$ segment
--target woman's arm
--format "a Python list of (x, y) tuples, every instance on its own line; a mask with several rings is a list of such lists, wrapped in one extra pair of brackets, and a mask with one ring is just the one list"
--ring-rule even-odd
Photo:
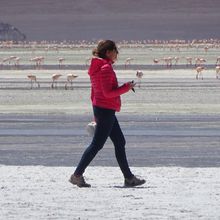
[(110, 98), (116, 97), (121, 95), (127, 92), (131, 89), (131, 86), (129, 82), (124, 84), (121, 86), (117, 88), (113, 89), (112, 86), (111, 82), (112, 78), (112, 70), (111, 65), (110, 67), (108, 63), (101, 68), (101, 84), (103, 93), (105, 97)]
[(91, 87), (91, 101), (93, 101), (94, 95), (94, 90), (92, 86)]

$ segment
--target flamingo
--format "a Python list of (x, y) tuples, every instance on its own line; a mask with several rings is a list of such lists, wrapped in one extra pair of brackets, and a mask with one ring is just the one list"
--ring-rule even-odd
[(36, 69), (38, 66), (40, 68), (41, 65), (44, 60), (44, 57), (42, 56), (38, 57), (35, 57), (30, 59), (30, 61), (35, 62)]
[(207, 54), (209, 47), (207, 46), (205, 46), (204, 49)]
[(186, 63), (187, 67), (188, 65), (192, 65), (192, 59), (194, 58), (190, 57), (185, 57), (186, 59)]
[(195, 66), (199, 66), (205, 62), (207, 61), (203, 58), (196, 58), (195, 61)]
[(63, 62), (65, 59), (61, 57), (58, 59), (59, 63), (59, 67), (60, 69), (63, 64)]
[(44, 61), (45, 58), (43, 56), (39, 56), (41, 57), (38, 57), (39, 63), (39, 68), (41, 66)]
[(9, 60), (11, 60), (11, 61), (16, 59), (18, 57), (16, 56), (11, 56), (10, 55)]
[(21, 58), (17, 57), (15, 59), (15, 67), (19, 67), (20, 63), (20, 59)]
[(2, 63), (8, 62), (8, 65), (10, 65), (12, 60), (14, 60), (18, 57), (14, 56), (9, 56), (11, 57), (8, 57), (2, 60)]
[(31, 90), (33, 87), (33, 82), (37, 84), (38, 84), (38, 89), (40, 86), (39, 82), (37, 82), (37, 77), (34, 75), (30, 74), (26, 76), (28, 77), (26, 78), (30, 79), (31, 83)]
[(220, 66), (218, 66), (220, 65), (216, 66), (216, 79), (219, 79), (220, 75)]
[(216, 65), (220, 64), (220, 56), (218, 57), (217, 57), (216, 61)]
[(52, 82), (51, 87), (53, 90), (54, 87), (54, 83), (56, 88), (57, 86), (57, 80), (63, 75), (61, 74), (55, 73), (57, 74), (53, 74), (52, 77)]
[(54, 46), (53, 49), (56, 50), (57, 53), (59, 53), (59, 49), (58, 46)]
[(78, 77), (78, 75), (70, 74), (68, 74), (67, 77), (67, 81), (65, 85), (65, 89), (67, 90), (67, 84), (70, 83), (71, 84), (71, 88), (73, 88), (72, 83), (73, 85), (73, 80)]
[(159, 63), (159, 59), (155, 59), (157, 58), (153, 59), (153, 61), (156, 65), (157, 64)]
[(129, 59), (128, 57), (125, 61), (125, 69), (126, 69), (128, 64), (131, 65), (131, 61), (135, 60), (134, 59), (129, 57)]
[(38, 57), (35, 57), (30, 59), (31, 62), (35, 62), (35, 66), (38, 67), (39, 63), (38, 65), (39, 60), (38, 62)]
[(7, 61), (9, 66), (10, 64), (10, 59), (8, 58), (4, 58), (2, 61), (2, 66), (4, 62), (5, 64)]
[(173, 58), (175, 61), (175, 67), (177, 65), (179, 61), (179, 57), (175, 57)]
[(172, 59), (174, 58), (170, 57), (167, 57), (163, 58), (163, 59), (166, 64), (167, 68), (170, 67), (171, 69), (172, 65)]
[(196, 79), (199, 79), (199, 76), (201, 76), (203, 81), (203, 76), (202, 71), (206, 68), (203, 66), (197, 66), (196, 68), (197, 74), (196, 75)]
[(143, 72), (139, 70), (136, 72), (136, 76), (138, 79), (138, 86), (140, 89), (141, 84), (141, 80), (143, 76)]

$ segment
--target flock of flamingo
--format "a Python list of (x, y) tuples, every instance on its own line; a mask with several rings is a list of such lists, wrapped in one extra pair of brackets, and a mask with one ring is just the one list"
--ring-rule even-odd
[[(72, 74), (67, 74), (65, 85), (65, 89), (67, 90), (68, 88), (68, 84), (70, 84), (70, 88), (73, 88), (73, 80), (79, 76)], [(37, 76), (32, 74), (27, 75), (27, 77), (30, 81), (31, 83), (31, 90), (33, 87), (35, 83), (39, 89), (40, 88), (40, 84), (38, 80), (37, 81)], [(58, 73), (54, 73), (56, 74), (53, 74), (51, 78), (52, 78), (51, 88), (53, 88), (51, 89), (57, 88), (57, 83), (59, 79), (62, 75), (63, 74)]]
[[(203, 49), (206, 54), (212, 48), (220, 49), (220, 41), (215, 39), (210, 39), (208, 40), (200, 40), (186, 41), (182, 40), (164, 41), (155, 40), (143, 41), (123, 41), (118, 44), (119, 48), (140, 48), (147, 47), (150, 51), (154, 50), (151, 48), (159, 48), (163, 49), (167, 48), (171, 51), (175, 50), (179, 52), (183, 48), (188, 48)], [(26, 42), (15, 44), (9, 41), (10, 42), (0, 42), (0, 49), (5, 48), (9, 49), (18, 48), (24, 48), (22, 49), (30, 48), (32, 51), (32, 56), (37, 49), (43, 49), (47, 52), (52, 49), (57, 51), (59, 54), (59, 49), (66, 48), (72, 49), (79, 48), (90, 48), (97, 44), (97, 42), (88, 42), (84, 41), (71, 43), (65, 42), (58, 43), (54, 42), (50, 43), (45, 41), (39, 43), (37, 42)], [(185, 61), (186, 66), (195, 66), (196, 75), (196, 79), (203, 78), (203, 72), (205, 68), (206, 59), (202, 57), (190, 57), (176, 56), (172, 57), (168, 55), (167, 57), (157, 58), (153, 58), (153, 63), (151, 64), (157, 65), (162, 63), (165, 67), (170, 68), (178, 65), (180, 60), (183, 62)], [(14, 66), (18, 69), (20, 65), (21, 58), (14, 55), (1, 59), (0, 66), (7, 65)], [(29, 59), (30, 63), (34, 64), (36, 69), (41, 69), (45, 61), (45, 56), (36, 56)], [(68, 84), (73, 89), (73, 82), (78, 76), (74, 74), (67, 74), (66, 76), (65, 89), (68, 89)], [(37, 78), (37, 76), (32, 74), (28, 74), (27, 77), (30, 81), (31, 85), (31, 90), (36, 83), (36, 87), (40, 87), (40, 83)], [(64, 74), (56, 73), (51, 76), (52, 81), (51, 84), (51, 88), (57, 88), (57, 83), (59, 79)], [(217, 56), (215, 66), (216, 78), (220, 80), (220, 56)], [(127, 57), (124, 62), (124, 68), (127, 69), (131, 65), (135, 58), (131, 57)], [(60, 69), (62, 68), (66, 59), (62, 57), (57, 57), (57, 63)], [(140, 86), (143, 75), (143, 71), (137, 71), (136, 77), (138, 78), (138, 85)], [(88, 67), (91, 58), (85, 58), (85, 65)]]
[[(18, 67), (19, 69), (20, 63), (21, 58), (16, 56), (9, 56), (9, 57), (2, 59), (1, 64), (0, 62), (0, 66), (6, 65)], [(36, 69), (40, 69), (42, 66), (44, 62), (45, 58), (44, 56), (37, 56), (32, 58), (29, 60), (32, 64), (33, 62)], [(65, 58), (61, 57), (58, 58), (58, 64), (60, 69), (63, 65), (64, 60), (65, 62)]]
[[(186, 59), (186, 66), (193, 66), (193, 60), (195, 61), (194, 66), (195, 64), (196, 75), (196, 79), (200, 79), (199, 78), (203, 79), (203, 73), (202, 73), (205, 68), (206, 59), (200, 57), (196, 57), (194, 60), (192, 57), (182, 57)], [(158, 64), (161, 61), (163, 61), (165, 64), (167, 68), (172, 68), (173, 64), (173, 61), (175, 61), (174, 65), (177, 65), (180, 58), (180, 57), (166, 57), (159, 59), (157, 58), (153, 59), (154, 64)], [(216, 58), (215, 68), (216, 74), (216, 79), (219, 79), (220, 77), (220, 56)]]
[[(65, 86), (66, 91), (68, 88), (68, 84), (70, 84), (70, 88), (74, 89), (73, 88), (73, 80), (77, 78), (79, 76), (77, 75), (71, 74), (67, 74), (67, 76)], [(37, 76), (32, 74), (27, 75), (27, 77), (30, 81), (31, 83), (31, 90), (33, 87), (35, 83), (39, 89), (40, 88), (40, 84), (38, 80), (37, 81)], [(57, 83), (59, 79), (62, 75), (62, 74), (57, 73), (52, 75), (52, 81), (51, 86), (52, 90), (53, 88), (57, 88)], [(140, 89), (141, 84), (141, 80), (143, 76), (143, 72), (139, 70), (137, 70), (136, 74), (137, 80), (138, 78), (137, 85)]]

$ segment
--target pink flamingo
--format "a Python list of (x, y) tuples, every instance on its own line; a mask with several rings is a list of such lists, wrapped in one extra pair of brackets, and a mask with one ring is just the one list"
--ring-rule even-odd
[(65, 89), (67, 90), (67, 84), (70, 83), (72, 90), (73, 88), (73, 80), (79, 76), (72, 74), (68, 74), (67, 77), (67, 81), (65, 85)]
[(37, 69), (39, 67), (40, 68), (42, 64), (43, 60), (44, 62), (44, 57), (40, 56), (41, 57), (35, 57), (30, 59), (30, 61), (35, 62), (35, 65)]
[(179, 61), (179, 57), (174, 57), (173, 59), (175, 60), (175, 64), (173, 65), (177, 65)]
[(128, 57), (125, 61), (125, 70), (129, 64), (130, 65), (131, 65), (131, 61), (135, 60), (134, 59), (129, 57), (129, 59)]
[(163, 58), (163, 59), (166, 64), (167, 68), (171, 67), (170, 68), (173, 66), (172, 65), (172, 59), (174, 58), (170, 57), (167, 57)]
[(29, 74), (28, 76), (27, 74), (27, 78), (31, 81), (31, 90), (33, 87), (33, 83), (39, 84), (38, 85), (38, 89), (40, 86), (39, 82), (37, 82), (37, 77), (35, 75)]
[[(58, 74), (53, 74), (52, 77), (52, 82), (51, 86), (52, 90), (53, 88), (57, 88), (57, 83), (58, 79), (63, 75), (61, 74), (56, 73)], [(55, 87), (54, 85), (55, 83)]]
[(196, 79), (199, 79), (199, 76), (201, 76), (203, 81), (203, 76), (202, 71), (206, 68), (203, 66), (199, 66), (197, 67), (196, 68), (197, 74), (196, 75)]
[(139, 70), (136, 72), (136, 76), (138, 79), (138, 86), (140, 89), (141, 84), (141, 80), (143, 76), (143, 72)]
[(205, 62), (207, 61), (203, 58), (196, 58), (195, 61), (195, 66), (199, 66)]
[(61, 57), (58, 59), (59, 63), (59, 67), (60, 69), (63, 64), (63, 62), (65, 59)]
[(18, 56), (15, 60), (15, 67), (19, 67), (20, 65), (20, 58)]
[(159, 63), (159, 59), (155, 59), (157, 58), (153, 59), (153, 61), (156, 65), (157, 64)]
[(220, 56), (218, 57), (217, 57), (216, 61), (216, 65), (220, 64)]
[(216, 66), (216, 79), (219, 79), (220, 75), (220, 66), (218, 66), (220, 65)]
[(205, 46), (204, 49), (207, 54), (209, 47), (207, 46)]
[(193, 58), (191, 57), (186, 57), (186, 65), (189, 66), (187, 65), (192, 65), (192, 62)]

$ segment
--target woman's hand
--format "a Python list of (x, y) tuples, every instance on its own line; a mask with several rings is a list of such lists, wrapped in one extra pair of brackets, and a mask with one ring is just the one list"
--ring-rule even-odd
[(133, 80), (130, 82), (128, 82), (129, 84), (130, 89), (134, 92), (135, 92), (134, 88), (136, 84)]

